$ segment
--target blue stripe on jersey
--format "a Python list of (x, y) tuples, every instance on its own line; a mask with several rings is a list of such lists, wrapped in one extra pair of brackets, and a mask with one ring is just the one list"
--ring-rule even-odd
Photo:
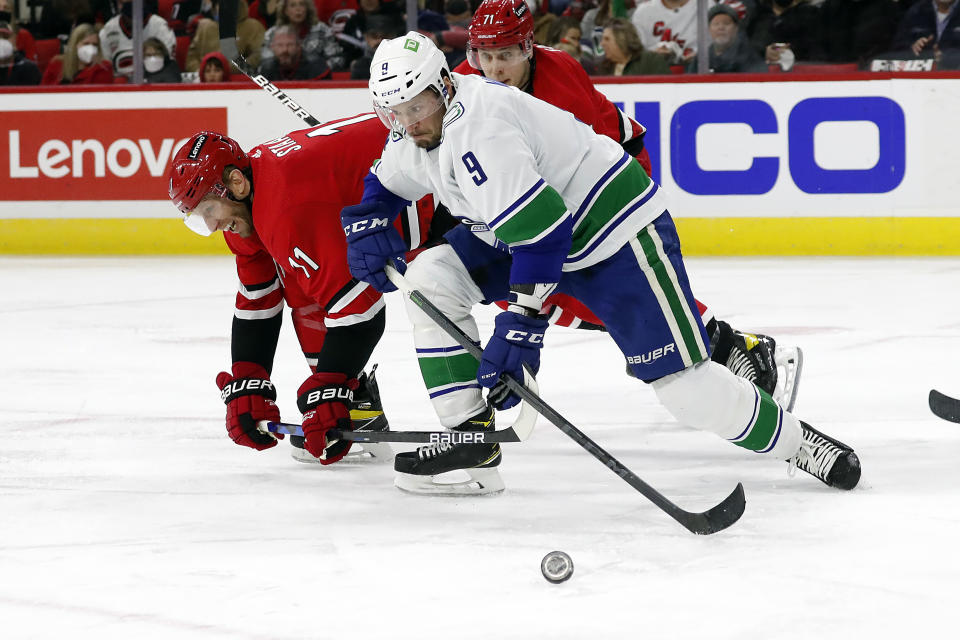
[(505, 218), (510, 216), (513, 212), (531, 198), (540, 187), (545, 184), (545, 180), (541, 178), (540, 180), (501, 213), (492, 220), (488, 225), (491, 229), (501, 223)]
[(648, 202), (658, 190), (658, 185), (651, 181), (651, 187), (645, 196), (628, 208), (609, 224), (603, 232), (594, 237), (591, 243), (565, 261), (566, 263), (575, 262), (591, 252), (600, 244), (622, 223), (634, 212)]
[(614, 174), (618, 172), (631, 158), (628, 154), (624, 153), (623, 157), (614, 164), (595, 184), (582, 202), (580, 207), (577, 211), (573, 218), (574, 226), (578, 223), (581, 217), (585, 214), (589, 207), (593, 202), (598, 192), (610, 181)]

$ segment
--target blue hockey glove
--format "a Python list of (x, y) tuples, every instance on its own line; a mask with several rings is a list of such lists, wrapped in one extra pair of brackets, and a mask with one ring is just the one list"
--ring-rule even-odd
[(392, 223), (395, 216), (384, 204), (377, 201), (370, 201), (346, 207), (341, 212), (341, 220), (348, 244), (347, 259), (351, 274), (356, 278), (370, 284), (380, 291), (385, 292), (396, 290), (396, 286), (389, 281), (384, 270), (391, 259), (402, 274), (406, 269), (404, 258), (407, 248), (400, 235)]
[(520, 398), (514, 393), (507, 391), (503, 386), (495, 387), (503, 373), (509, 374), (520, 382), (524, 380), (522, 365), (526, 364), (534, 375), (539, 369), (540, 357), (544, 334), (549, 322), (543, 317), (531, 317), (510, 311), (506, 311), (496, 316), (494, 333), (484, 349), (477, 375), (478, 382), (483, 386), (492, 389), (488, 397), (497, 409), (502, 410), (509, 409), (520, 402)]

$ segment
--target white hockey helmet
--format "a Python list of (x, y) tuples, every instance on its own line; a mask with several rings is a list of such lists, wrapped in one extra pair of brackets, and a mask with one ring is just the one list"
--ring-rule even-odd
[(382, 41), (376, 50), (371, 62), (369, 87), (377, 113), (385, 125), (400, 134), (405, 135), (405, 130), (392, 113), (393, 108), (416, 97), (429, 87), (435, 91), (443, 106), (448, 107), (452, 98), (443, 80), (451, 77), (445, 55), (439, 50), (429, 38), (413, 30), (403, 36)]

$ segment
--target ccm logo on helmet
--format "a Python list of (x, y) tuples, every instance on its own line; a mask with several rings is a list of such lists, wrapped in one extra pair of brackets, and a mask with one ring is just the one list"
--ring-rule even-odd
[(367, 230), (374, 230), (381, 227), (385, 228), (389, 226), (389, 218), (374, 218), (369, 220), (360, 220), (344, 227), (345, 235), (349, 236), (351, 233), (355, 233)]
[(206, 135), (201, 134), (198, 137), (193, 147), (188, 155), (188, 159), (196, 160), (201, 149), (205, 143), (207, 139)]

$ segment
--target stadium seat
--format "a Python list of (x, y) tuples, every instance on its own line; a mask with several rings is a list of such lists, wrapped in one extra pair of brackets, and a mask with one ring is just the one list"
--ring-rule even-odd
[(36, 40), (37, 62), (41, 75), (52, 58), (61, 53), (61, 41), (57, 38), (44, 39)]
[(181, 71), (186, 71), (185, 67), (190, 40), (190, 36), (176, 36), (176, 59), (178, 66)]

